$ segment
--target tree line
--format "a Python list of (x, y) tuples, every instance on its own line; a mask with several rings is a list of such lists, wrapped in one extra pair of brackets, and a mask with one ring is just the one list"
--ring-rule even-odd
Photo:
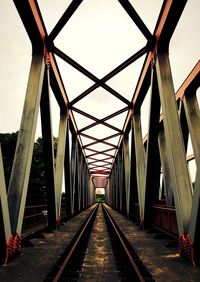
[[(47, 202), (46, 182), (45, 175), (45, 166), (43, 152), (43, 141), (41, 137), (38, 137), (34, 144), (32, 162), (27, 194), (26, 205), (27, 206), (31, 205), (35, 205), (46, 204)], [(0, 140), (2, 152), (4, 169), (5, 179), (7, 189), (8, 189), (9, 181), (11, 173), (14, 157), (16, 145), (18, 135), (18, 131), (14, 133), (10, 133), (0, 134)], [(56, 156), (57, 146), (57, 138), (54, 138), (54, 153)]]

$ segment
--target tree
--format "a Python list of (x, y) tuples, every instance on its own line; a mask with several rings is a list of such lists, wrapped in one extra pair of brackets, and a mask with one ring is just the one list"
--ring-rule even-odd
[[(27, 206), (32, 205), (45, 204), (47, 201), (46, 180), (45, 177), (45, 168), (43, 152), (43, 141), (41, 137), (39, 137), (34, 144), (33, 154), (32, 161), (30, 176), (29, 180), (27, 197), (26, 204)], [(13, 133), (0, 134), (0, 139), (2, 150), (3, 159), (5, 176), (6, 186), (8, 188), (11, 171), (13, 162), (18, 133), (19, 132)], [(57, 146), (57, 138), (53, 138), (54, 146), (54, 154), (56, 158)]]
[(27, 197), (26, 201), (26, 205), (28, 205), (45, 204), (47, 201), (46, 189), (45, 170), (44, 160), (43, 153), (43, 142), (41, 137), (39, 137), (34, 144), (33, 154), (32, 161), (30, 176), (29, 181)]
[(14, 157), (14, 156), (16, 145), (18, 135), (18, 131), (14, 133), (9, 134), (11, 133), (0, 134), (0, 140), (2, 152), (4, 168), (5, 178), (6, 186), (8, 190), (9, 181)]

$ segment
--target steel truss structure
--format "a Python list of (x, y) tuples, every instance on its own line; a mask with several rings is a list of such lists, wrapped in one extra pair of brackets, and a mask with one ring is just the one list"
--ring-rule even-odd
[[(13, 0), (32, 44), (32, 60), (24, 106), (9, 187), (6, 194), (2, 157), (0, 154), (0, 171), (1, 219), (2, 230), (1, 235), (2, 261), (6, 261), (20, 251), (22, 225), (29, 178), (38, 113), (40, 108), (47, 180), (48, 208), (48, 225), (54, 230), (60, 219), (63, 170), (65, 177), (66, 205), (66, 215), (70, 217), (95, 203), (95, 189), (99, 187), (105, 187), (107, 203), (131, 219), (139, 219), (140, 224), (145, 228), (151, 227), (153, 220), (153, 206), (160, 201), (160, 178), (162, 173), (164, 194), (167, 207), (175, 206), (179, 238), (179, 245), (180, 255), (189, 257), (193, 263), (200, 263), (200, 246), (198, 238), (200, 230), (199, 213), (200, 186), (199, 155), (200, 114), (196, 96), (196, 92), (200, 84), (200, 63), (199, 61), (175, 94), (168, 53), (170, 41), (187, 1), (171, 0), (164, 0), (153, 35), (148, 29), (128, 0), (118, 0), (122, 7), (127, 13), (146, 39), (146, 45), (101, 79), (94, 75), (54, 45), (54, 40), (78, 8), (83, 0), (73, 0), (48, 36), (39, 7), (36, 0), (23, 1), (19, 0)], [(77, 108), (75, 104), (99, 87), (103, 88), (126, 105), (122, 109), (111, 114), (102, 119), (91, 115)], [(145, 54), (146, 56), (132, 100), (128, 100), (118, 92), (105, 83)], [(55, 54), (94, 82), (94, 84), (70, 102), (69, 100), (57, 64)], [(54, 161), (51, 111), (49, 98), (50, 88), (53, 92), (60, 108), (60, 121), (56, 161)], [(151, 89), (150, 113), (148, 134), (143, 141), (141, 129), (141, 107), (149, 89)], [(197, 170), (194, 190), (189, 175), (186, 154), (189, 134), (194, 148), (194, 154), (190, 159), (195, 159)], [(100, 124), (114, 130), (115, 134), (99, 139), (84, 132), (88, 129), (92, 128)], [(118, 128), (107, 121), (124, 112), (128, 113), (122, 129)], [(78, 128), (73, 113), (77, 113), (92, 120), (91, 124), (83, 128)], [(101, 151), (90, 148), (99, 143), (107, 145), (108, 149)], [(115, 137), (119, 138), (118, 144), (114, 145), (111, 139)], [(82, 137), (88, 138), (91, 142), (83, 144)], [(100, 159), (103, 164), (99, 165), (99, 154), (105, 157)]]

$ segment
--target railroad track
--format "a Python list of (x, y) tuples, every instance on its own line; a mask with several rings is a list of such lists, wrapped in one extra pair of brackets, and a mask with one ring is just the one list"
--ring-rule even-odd
[(106, 206), (99, 204), (81, 228), (70, 246), (63, 253), (46, 277), (44, 281), (96, 281), (106, 281), (110, 280), (115, 281), (154, 281), (151, 275), (127, 241), (115, 222), (105, 207)]

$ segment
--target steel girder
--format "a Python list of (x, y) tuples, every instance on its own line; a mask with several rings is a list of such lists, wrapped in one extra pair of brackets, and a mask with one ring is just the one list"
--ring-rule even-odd
[(126, 201), (126, 215), (129, 216), (130, 198), (130, 163), (129, 146), (129, 135), (127, 134), (128, 135), (124, 135), (123, 143), (124, 161), (124, 176), (125, 180), (124, 183), (125, 187)]
[(146, 157), (145, 164), (146, 162), (145, 182), (146, 180), (145, 187), (145, 197), (144, 220), (144, 227), (149, 228), (152, 223), (152, 207), (157, 201), (159, 193), (160, 181), (160, 169), (161, 171), (160, 163), (160, 159), (158, 147), (158, 133), (159, 127), (160, 107), (160, 103), (157, 79), (156, 73), (152, 69), (151, 86), (151, 97), (149, 105), (150, 109), (149, 116), (149, 122), (148, 137), (146, 149)]
[(6, 185), (5, 181), (3, 163), (1, 148), (1, 144), (0, 146), (0, 228), (0, 242), (1, 248), (0, 263), (2, 264), (5, 262), (7, 249), (6, 247), (8, 246), (10, 237), (11, 235), (11, 226), (9, 212), (7, 197)]
[[(111, 116), (105, 118), (101, 120), (90, 116), (95, 122), (88, 127), (101, 123), (112, 128), (121, 136), (114, 158), (109, 154), (110, 149), (103, 151), (103, 154), (112, 160), (112, 171), (109, 182), (108, 200), (111, 205), (131, 217), (134, 210), (134, 202), (138, 200), (140, 213), (140, 221), (145, 227), (149, 227), (151, 223), (151, 212), (152, 206), (158, 199), (160, 159), (162, 168), (166, 198), (169, 205), (174, 199), (180, 239), (180, 248), (182, 248), (182, 241), (187, 239), (190, 255), (195, 249), (195, 256), (192, 260), (199, 261), (200, 253), (198, 239), (200, 231), (199, 216), (199, 183), (200, 179), (199, 164), (199, 111), (196, 99), (195, 92), (199, 86), (200, 66), (199, 62), (178, 91), (175, 98), (168, 54), (169, 43), (187, 1), (171, 0), (164, 1), (153, 35), (148, 30), (128, 1), (119, 1), (123, 7), (147, 39), (147, 45), (140, 50), (130, 58), (100, 80), (66, 55), (53, 45), (53, 41), (82, 1), (73, 1), (48, 37), (37, 4), (35, 0), (25, 1), (13, 0), (16, 6), (32, 43), (33, 57), (19, 136), (8, 194), (8, 208), (6, 208), (5, 189), (4, 180), (1, 184), (1, 199), (5, 199), (5, 204), (2, 208), (2, 214), (4, 218), (4, 230), (7, 238), (9, 233), (13, 235), (20, 234), (21, 230), (31, 162), (37, 116), (40, 104), (41, 112), (43, 137), (45, 144), (45, 154), (46, 172), (49, 176), (48, 187), (48, 214), (50, 227), (54, 228), (60, 212), (61, 180), (64, 167), (68, 208), (68, 212), (71, 216), (83, 207), (87, 207), (95, 202), (95, 188), (89, 173), (87, 164), (82, 162), (84, 153), (80, 137), (85, 129), (78, 131), (73, 115), (72, 110), (76, 111), (74, 104), (100, 85), (129, 106), (120, 111), (128, 111), (127, 117), (122, 130), (116, 128), (106, 122)], [(69, 104), (65, 89), (59, 72), (53, 52), (59, 56), (94, 81), (94, 85), (79, 96)], [(131, 103), (116, 91), (106, 86), (105, 82), (147, 52), (146, 58)], [(61, 113), (58, 155), (58, 166), (54, 166), (53, 146), (51, 128), (51, 118), (49, 100), (49, 86), (51, 86), (60, 107)], [(141, 133), (140, 108), (151, 84), (152, 99), (150, 115), (149, 134), (144, 145)], [(194, 191), (191, 186), (185, 154), (188, 141), (188, 134), (190, 134), (194, 151), (194, 156), (197, 167), (197, 172)], [(72, 135), (72, 147), (71, 160), (69, 156), (69, 140), (66, 116), (70, 119)], [(132, 137), (131, 162), (128, 160), (128, 136), (131, 122)], [(101, 140), (90, 137), (95, 142), (105, 142), (111, 137)], [(180, 104), (180, 117), (178, 113), (177, 100), (183, 100)], [(163, 112), (159, 122), (159, 113), (160, 101)], [(92, 153), (89, 158), (93, 157), (99, 152), (91, 149)], [(0, 172), (3, 180), (3, 166), (0, 162)], [(80, 171), (84, 171), (86, 176), (80, 175)], [(65, 159), (60, 152), (65, 152)], [(11, 230), (9, 231), (9, 216)], [(184, 249), (179, 252), (184, 255)]]
[(156, 69), (158, 80), (158, 84), (160, 96), (161, 103), (163, 112), (163, 121), (166, 139), (166, 144), (168, 155), (170, 173), (173, 177), (172, 178), (174, 198), (175, 202), (177, 219), (179, 234), (187, 233), (189, 228), (189, 222), (191, 214), (192, 199), (191, 188), (185, 155), (184, 145), (181, 130), (178, 114), (178, 111), (175, 97), (174, 92), (172, 79), (169, 61), (167, 54), (158, 54), (156, 65)]
[(136, 168), (137, 182), (137, 187), (138, 199), (140, 214), (140, 223), (143, 224), (144, 218), (145, 198), (145, 173), (146, 169), (145, 156), (145, 149), (143, 145), (142, 133), (141, 128), (141, 124), (140, 113), (136, 113), (138, 114), (134, 114), (133, 119), (134, 140), (135, 146), (135, 153), (136, 165), (135, 170)]
[[(183, 1), (181, 4), (176, 1), (164, 1), (162, 9), (154, 33), (156, 43), (151, 52), (148, 53), (133, 97), (133, 113), (134, 155), (132, 154), (132, 161), (131, 170), (136, 170), (138, 175), (131, 174), (131, 183), (135, 183), (135, 179), (137, 180), (139, 209), (140, 211), (140, 221), (142, 221), (145, 227), (151, 226), (151, 211), (153, 204), (159, 201), (159, 191), (160, 171), (163, 175), (164, 185), (166, 200), (168, 205), (175, 203), (177, 221), (180, 239), (179, 249), (182, 256), (189, 256), (193, 263), (199, 262), (200, 252), (199, 244), (197, 240), (199, 236), (199, 174), (198, 168), (199, 164), (198, 157), (199, 153), (197, 136), (199, 136), (199, 111), (195, 93), (200, 84), (199, 79), (200, 66), (198, 62), (194, 69), (177, 92), (175, 97), (168, 53), (170, 39), (187, 1)], [(148, 89), (152, 84), (152, 102), (150, 106), (150, 116), (149, 133), (145, 140), (142, 140), (140, 122), (140, 109)], [(194, 153), (197, 166), (197, 174), (195, 184), (194, 193), (192, 193), (192, 187), (189, 176), (185, 153), (185, 149), (188, 143), (188, 133), (190, 133), (191, 138), (194, 149)], [(131, 110), (124, 125), (123, 131), (127, 134), (129, 121), (132, 115)], [(161, 103), (163, 113), (159, 120), (160, 108)], [(177, 105), (180, 105), (180, 117)], [(161, 160), (162, 171), (159, 170)], [(152, 73), (153, 80), (149, 79)], [(187, 246), (182, 243), (187, 241)], [(182, 98), (183, 102), (179, 102)]]
[[(199, 242), (200, 228), (199, 218), (200, 212), (200, 208), (199, 204), (200, 198), (200, 166), (199, 168), (200, 162), (200, 146), (199, 142), (200, 124), (200, 115), (199, 106), (196, 95), (196, 91), (200, 84), (198, 80), (197, 85), (195, 79), (191, 85), (186, 89), (185, 94), (183, 101), (183, 106), (184, 106), (187, 123), (191, 139), (193, 149), (194, 153), (194, 157), (196, 164), (197, 169), (194, 186), (192, 206), (191, 212), (191, 216), (189, 226), (189, 233), (192, 241), (194, 245), (194, 251), (195, 253), (193, 259), (195, 263), (200, 263), (200, 246)], [(198, 77), (200, 76), (199, 73)]]
[(67, 129), (68, 122), (67, 121), (67, 113), (65, 112), (66, 113), (61, 112), (60, 115), (59, 133), (58, 137), (57, 152), (56, 156), (55, 173), (55, 185), (56, 205), (56, 214), (58, 225), (60, 221), (61, 205), (62, 185), (64, 166), (64, 161), (65, 153), (64, 155), (66, 143)]
[(70, 143), (69, 136), (69, 120), (67, 120), (68, 126), (67, 124), (66, 137), (66, 143), (64, 152), (65, 156), (64, 161), (64, 169), (65, 185), (65, 189), (66, 207), (66, 217), (67, 219), (71, 218), (72, 214), (71, 212), (72, 210), (72, 198), (71, 179), (71, 171), (70, 169), (71, 165), (70, 150), (70, 146), (69, 141)]
[(34, 54), (33, 57), (30, 72), (28, 84), (27, 91), (21, 123), (20, 129), (17, 142), (15, 155), (10, 180), (8, 191), (8, 203), (11, 221), (11, 229), (13, 234), (21, 234), (22, 225), (25, 205), (30, 170), (33, 150), (34, 140), (35, 133), (38, 114), (40, 103), (45, 68), (45, 64), (43, 55)]
[(43, 148), (45, 167), (45, 171), (47, 190), (47, 200), (48, 222), (49, 228), (54, 229), (56, 228), (57, 215), (56, 214), (56, 208), (55, 179), (55, 168), (54, 163), (55, 165), (54, 154), (54, 148), (52, 130), (52, 122), (50, 102), (50, 92), (49, 94), (50, 82), (49, 69), (47, 68), (45, 73), (45, 77), (44, 79), (42, 95), (40, 103), (41, 115), (42, 134), (43, 140), (43, 144), (45, 144)]
[(167, 206), (173, 206), (173, 196), (172, 187), (172, 183), (171, 179), (172, 177), (170, 173), (168, 158), (168, 154), (167, 152), (165, 135), (163, 125), (161, 125), (159, 132), (158, 140), (159, 144), (160, 160), (161, 158), (162, 171), (164, 188), (166, 201)]

